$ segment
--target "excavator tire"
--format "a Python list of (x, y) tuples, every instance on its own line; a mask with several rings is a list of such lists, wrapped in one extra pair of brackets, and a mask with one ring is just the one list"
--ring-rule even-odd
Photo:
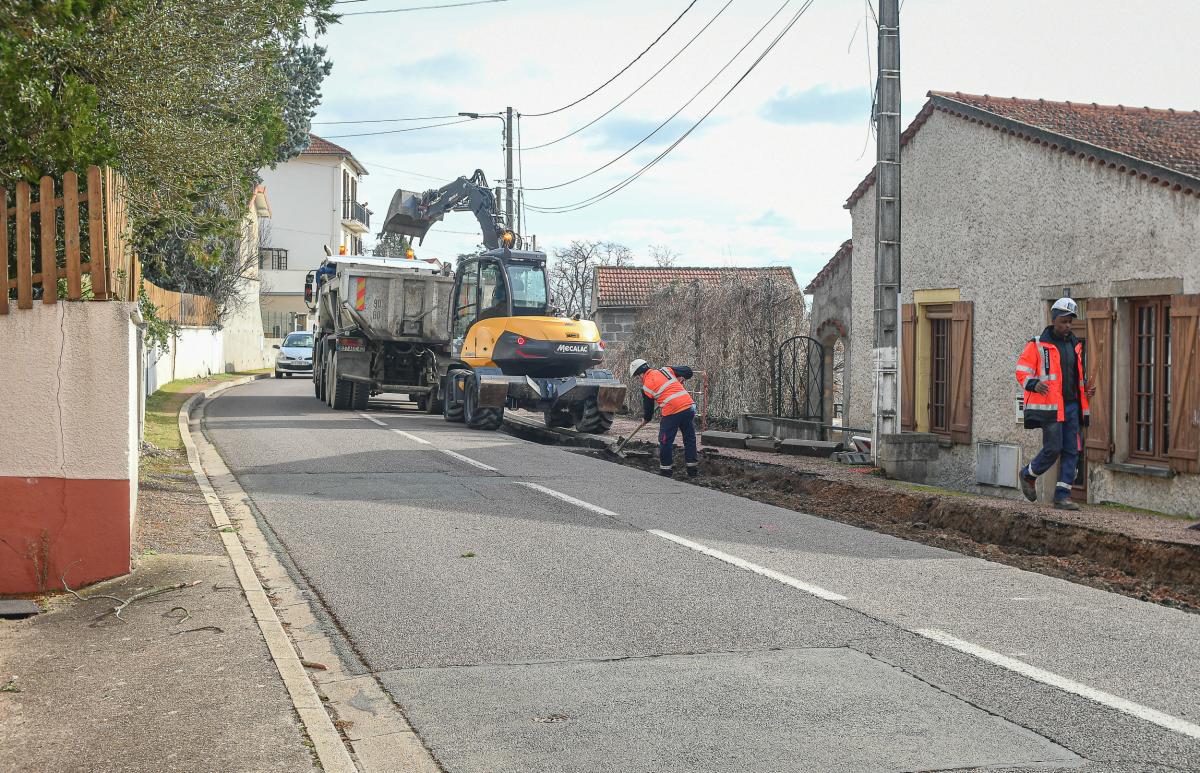
[(473, 429), (492, 431), (499, 429), (503, 419), (503, 407), (497, 408), (486, 408), (477, 406), (478, 390), (475, 380), (472, 378), (467, 381), (463, 402), (464, 418), (467, 426)]
[(351, 403), (351, 408), (357, 411), (361, 411), (367, 409), (370, 393), (370, 385), (354, 382), (353, 381)]
[(443, 406), (443, 416), (447, 422), (458, 423), (464, 422), (464, 403), (460, 402), (456, 403), (446, 399)]
[(611, 428), (613, 421), (613, 414), (600, 411), (595, 396), (586, 399), (576, 414), (574, 420), (576, 430), (583, 433), (594, 434), (603, 434)]

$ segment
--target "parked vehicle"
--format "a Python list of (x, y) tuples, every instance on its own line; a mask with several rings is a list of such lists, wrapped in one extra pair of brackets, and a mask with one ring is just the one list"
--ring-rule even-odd
[(274, 377), (278, 379), (284, 376), (290, 377), (296, 373), (304, 373), (311, 374), (313, 367), (313, 351), (314, 337), (312, 333), (304, 332), (294, 332), (287, 335), (281, 344), (274, 345), (275, 349), (279, 350), (276, 356), (274, 368)]

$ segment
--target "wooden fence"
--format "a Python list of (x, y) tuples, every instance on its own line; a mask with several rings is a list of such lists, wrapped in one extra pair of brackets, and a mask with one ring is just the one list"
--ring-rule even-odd
[(163, 289), (144, 279), (142, 285), (149, 299), (157, 308), (156, 314), (159, 319), (186, 326), (210, 326), (216, 324), (216, 308), (212, 299), (206, 296), (177, 292)]
[[(8, 314), (14, 289), (18, 309), (31, 309), (35, 299), (50, 305), (63, 298), (70, 300), (134, 300), (140, 276), (136, 257), (131, 246), (127, 204), (127, 186), (122, 177), (111, 169), (89, 166), (84, 181), (73, 171), (66, 172), (59, 182), (49, 176), (42, 177), (36, 190), (24, 180), (1, 190), (0, 252), (6, 271), (0, 279), (0, 314)], [(59, 280), (66, 281), (60, 292)]]

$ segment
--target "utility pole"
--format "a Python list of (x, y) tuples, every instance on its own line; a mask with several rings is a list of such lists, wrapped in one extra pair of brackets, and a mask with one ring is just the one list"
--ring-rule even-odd
[(506, 228), (511, 232), (514, 228), (514, 184), (513, 161), (513, 109), (510, 105), (506, 110), (505, 128), (506, 179), (505, 183), (506, 189), (506, 211), (505, 220)]
[(872, 451), (877, 465), (881, 435), (899, 433), (899, 359), (898, 352), (899, 300), (901, 268), (900, 66), (899, 29), (899, 0), (880, 0), (878, 22), (878, 72), (875, 122), (877, 131), (875, 283), (874, 304), (874, 360), (875, 376)]

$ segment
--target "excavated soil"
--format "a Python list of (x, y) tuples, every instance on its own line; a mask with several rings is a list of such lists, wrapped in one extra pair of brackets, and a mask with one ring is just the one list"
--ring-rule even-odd
[[(694, 484), (887, 534), (1200, 614), (1200, 545), (1152, 540), (1092, 528), (990, 505), (975, 498), (894, 491), (836, 480), (787, 467), (705, 453), (702, 457), (702, 475)], [(650, 471), (657, 470), (657, 461), (649, 454), (635, 454), (623, 460), (607, 452), (587, 452), (607, 460)]]

